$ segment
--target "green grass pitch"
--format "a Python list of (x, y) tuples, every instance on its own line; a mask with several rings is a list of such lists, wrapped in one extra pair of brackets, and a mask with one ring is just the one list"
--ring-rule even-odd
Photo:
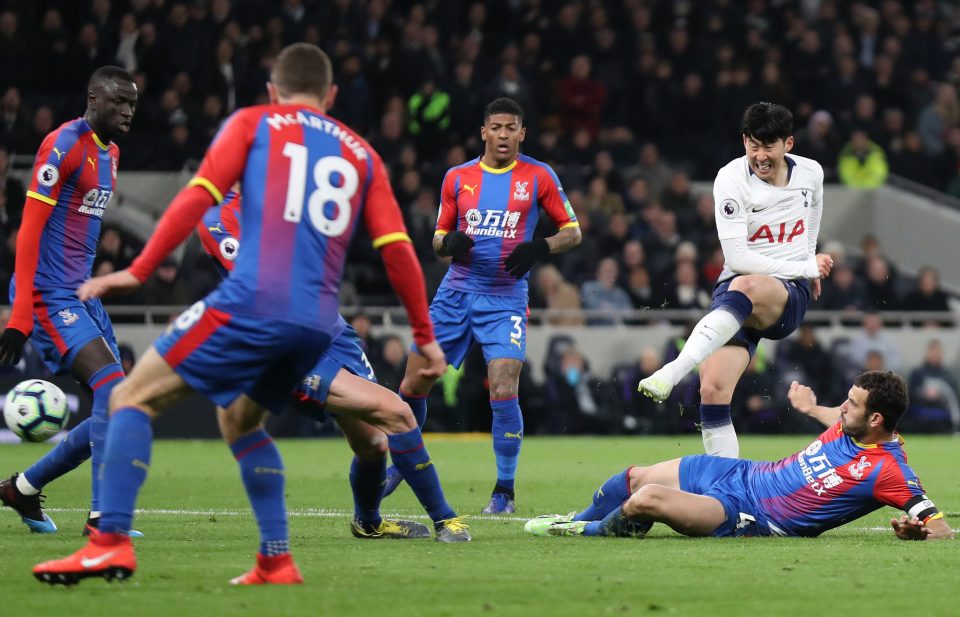
[[(308, 584), (298, 587), (231, 588), (226, 581), (251, 567), (258, 538), (233, 459), (220, 442), (160, 442), (155, 446), (151, 474), (141, 496), (136, 526), (147, 535), (138, 542), (139, 571), (124, 584), (91, 579), (74, 588), (51, 588), (34, 581), (29, 569), (37, 561), (64, 556), (83, 545), (79, 533), (86, 513), (89, 472), (87, 465), (47, 487), (47, 505), (61, 532), (50, 536), (31, 535), (10, 509), (0, 510), (0, 616), (170, 615), (450, 616), (740, 615), (759, 616), (958, 614), (956, 570), (960, 545), (955, 542), (905, 543), (883, 529), (895, 511), (887, 508), (816, 539), (688, 539), (657, 525), (647, 539), (533, 538), (522, 533), (522, 520), (541, 513), (570, 511), (584, 505), (601, 482), (628, 464), (645, 464), (702, 451), (698, 436), (609, 438), (530, 438), (525, 441), (518, 479), (518, 514), (502, 520), (479, 516), (495, 477), (489, 439), (463, 440), (432, 438), (427, 442), (450, 501), (460, 513), (477, 515), (470, 522), (475, 541), (467, 545), (439, 545), (432, 541), (360, 541), (349, 534), (348, 448), (339, 440), (280, 442), (287, 467), (292, 549)], [(960, 520), (960, 441), (955, 437), (908, 437), (907, 451), (929, 494), (955, 528)], [(742, 438), (742, 455), (752, 458), (777, 458), (804, 447), (813, 437)], [(50, 446), (0, 446), (0, 474), (23, 469)], [(405, 484), (384, 503), (383, 512), (419, 516), (423, 513)]]

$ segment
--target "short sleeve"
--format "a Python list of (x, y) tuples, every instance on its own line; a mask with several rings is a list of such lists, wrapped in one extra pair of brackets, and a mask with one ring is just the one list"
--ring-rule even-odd
[(538, 198), (544, 211), (559, 229), (571, 226), (578, 226), (577, 218), (570, 202), (562, 188), (560, 181), (553, 169), (545, 165), (542, 173), (538, 174)]
[(458, 180), (459, 176), (451, 169), (446, 174), (442, 183), (441, 190), (441, 197), (436, 228), (436, 233), (444, 234), (456, 230), (457, 221), (458, 207), (456, 197), (458, 186)]
[(741, 188), (735, 178), (724, 168), (719, 173), (714, 183), (715, 220), (718, 233), (718, 239), (723, 240), (747, 237), (747, 206)]
[(52, 206), (56, 204), (64, 182), (77, 168), (77, 160), (82, 154), (82, 148), (75, 148), (79, 137), (75, 131), (69, 130), (60, 130), (49, 134), (43, 141), (36, 155), (29, 186), (26, 192), (27, 197), (31, 197)]
[(374, 248), (379, 249), (388, 244), (400, 241), (410, 241), (402, 216), (401, 211), (391, 187), (386, 169), (379, 155), (371, 150), (371, 177), (370, 186), (365, 198), (366, 202), (363, 208), (364, 223), (369, 235), (372, 239)]
[(188, 186), (201, 186), (209, 192), (217, 202), (222, 202), (225, 195), (235, 183), (239, 181), (243, 173), (250, 148), (254, 138), (256, 113), (246, 109), (237, 111), (226, 121), (212, 141), (194, 178), (189, 181)]

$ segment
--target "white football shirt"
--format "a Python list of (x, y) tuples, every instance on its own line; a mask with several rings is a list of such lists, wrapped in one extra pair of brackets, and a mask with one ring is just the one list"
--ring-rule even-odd
[[(819, 163), (809, 158), (788, 154), (787, 159), (791, 169), (787, 185), (779, 188), (760, 179), (752, 172), (746, 155), (734, 160), (719, 171), (714, 184), (715, 216), (719, 239), (724, 246), (725, 266), (717, 282), (724, 281), (738, 274), (768, 274), (782, 279), (817, 278), (815, 251), (822, 209), (823, 191), (823, 170)], [(742, 255), (728, 255), (729, 240), (746, 239), (746, 249)]]

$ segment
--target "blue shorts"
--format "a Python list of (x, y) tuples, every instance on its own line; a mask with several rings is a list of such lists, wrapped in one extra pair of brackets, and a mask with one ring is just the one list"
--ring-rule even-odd
[(682, 456), (679, 471), (679, 479), (680, 489), (687, 492), (711, 497), (720, 501), (726, 513), (726, 520), (712, 532), (713, 537), (766, 536), (774, 535), (752, 496), (747, 479), (747, 473), (753, 462), (746, 460), (705, 455)]
[(186, 383), (222, 407), (228, 407), (240, 394), (245, 394), (265, 408), (278, 414), (290, 403), (290, 395), (296, 385), (327, 349), (336, 333), (331, 334), (296, 324), (280, 321), (229, 313), (207, 305), (202, 300), (183, 312), (154, 343), (155, 349)]
[(344, 330), (333, 341), (330, 346), (317, 363), (307, 374), (297, 386), (294, 392), (296, 398), (310, 403), (309, 408), (317, 411), (318, 419), (323, 417), (322, 408), (326, 402), (331, 384), (340, 370), (344, 369), (353, 374), (377, 384), (374, 371), (367, 358), (358, 335), (352, 326), (346, 324)]
[(441, 288), (435, 295), (429, 311), (434, 327), (436, 339), (450, 364), (459, 368), (474, 341), (481, 343), (485, 360), (489, 363), (492, 359), (507, 358), (524, 361), (526, 345), (527, 297), (502, 296), (466, 292)]
[[(740, 345), (747, 349), (751, 357), (755, 354), (757, 345), (761, 339), (774, 340), (780, 340), (787, 337), (797, 329), (803, 321), (810, 299), (809, 281), (804, 278), (794, 280), (781, 280), (788, 293), (788, 298), (779, 322), (764, 330), (758, 330), (750, 328), (741, 328), (732, 338), (728, 344)], [(727, 291), (731, 282), (737, 277), (734, 277), (716, 285), (713, 294), (713, 301), (710, 307), (711, 311), (718, 308), (718, 296)]]
[[(82, 303), (77, 297), (74, 290), (52, 290), (34, 293), (34, 322), (31, 343), (49, 370), (55, 374), (69, 372), (77, 353), (89, 342), (102, 337), (119, 362), (119, 353), (111, 321), (99, 298)], [(15, 293), (14, 279), (10, 282), (10, 299), (12, 304)]]

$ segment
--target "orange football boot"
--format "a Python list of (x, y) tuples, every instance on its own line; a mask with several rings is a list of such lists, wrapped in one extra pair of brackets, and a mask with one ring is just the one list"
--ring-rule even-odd
[(39, 581), (53, 584), (73, 585), (85, 578), (100, 577), (110, 580), (125, 580), (133, 575), (137, 566), (133, 544), (128, 535), (111, 533), (98, 533), (90, 539), (87, 545), (67, 558), (43, 562), (33, 567), (34, 575)]
[(275, 556), (265, 556), (258, 553), (256, 566), (248, 572), (231, 580), (230, 585), (251, 585), (274, 584), (286, 585), (304, 583), (303, 578), (290, 553), (286, 553)]

